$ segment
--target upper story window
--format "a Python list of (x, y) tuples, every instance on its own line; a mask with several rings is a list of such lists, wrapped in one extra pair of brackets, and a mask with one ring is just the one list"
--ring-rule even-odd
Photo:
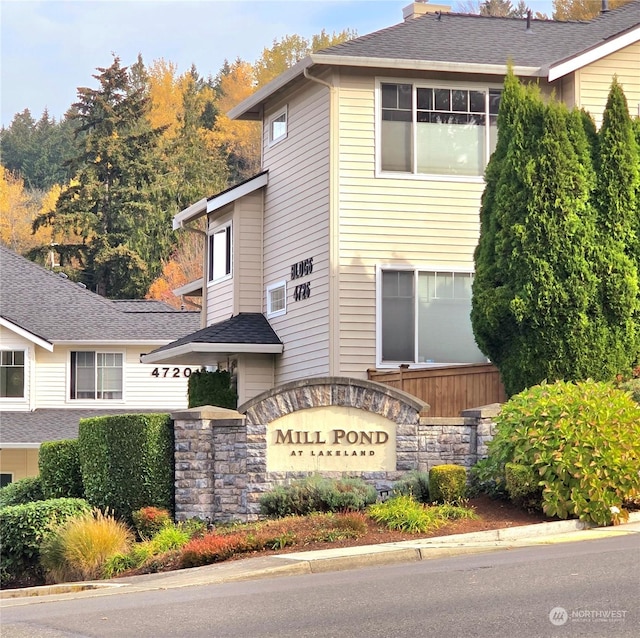
[(383, 172), (457, 176), (482, 176), (487, 162), (496, 145), (497, 135), (497, 117), (501, 94), (500, 89), (480, 88), (470, 89), (423, 85), (408, 83), (380, 83), (381, 100), (380, 131), (380, 167)]
[(275, 284), (273, 284), (267, 287), (267, 317), (273, 317), (286, 314), (286, 281), (282, 281)]
[(87, 351), (72, 351), (71, 358), (70, 399), (75, 400), (115, 400), (123, 398), (123, 353), (118, 353)]
[(486, 362), (486, 358), (477, 347), (473, 334), (470, 317), (471, 307), (471, 292), (473, 276), (470, 272), (454, 272), (405, 269), (382, 269), (378, 280), (380, 329), (379, 334), (380, 351), (378, 358), (381, 364), (418, 363), (475, 363)]
[(286, 138), (287, 134), (287, 107), (278, 112), (269, 118), (269, 144), (272, 144)]
[(0, 398), (24, 398), (25, 378), (25, 352), (22, 350), (2, 350), (0, 353)]
[(209, 234), (208, 249), (208, 282), (214, 282), (231, 276), (232, 264), (232, 226), (229, 224)]

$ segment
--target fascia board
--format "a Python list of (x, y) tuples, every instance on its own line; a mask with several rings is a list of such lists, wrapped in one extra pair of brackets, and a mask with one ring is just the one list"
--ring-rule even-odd
[(52, 353), (54, 348), (53, 343), (36, 335), (12, 322), (0, 316), (0, 326), (1, 326), (9, 330), (35, 344)]
[(279, 354), (283, 352), (283, 344), (258, 344), (236, 343), (203, 343), (193, 342), (172, 348), (163, 350), (159, 352), (142, 355), (140, 359), (142, 363), (149, 364), (164, 363), (176, 357), (192, 354), (219, 354), (234, 353), (241, 354), (245, 353), (254, 354)]
[(203, 198), (177, 214), (173, 217), (173, 230), (177, 230), (183, 228), (185, 224), (198, 218), (206, 214), (207, 210), (207, 199)]
[(560, 78), (589, 64), (618, 51), (625, 47), (640, 41), (640, 24), (625, 33), (618, 35), (588, 49), (579, 54), (553, 64), (549, 66), (548, 75), (548, 80), (551, 82)]
[(207, 201), (206, 212), (208, 214), (217, 210), (267, 185), (268, 183), (268, 172), (263, 172), (254, 178), (237, 187), (225, 192), (219, 196), (215, 196)]

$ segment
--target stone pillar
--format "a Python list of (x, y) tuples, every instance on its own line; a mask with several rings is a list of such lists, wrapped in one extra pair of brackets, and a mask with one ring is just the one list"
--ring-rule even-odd
[[(185, 520), (193, 517), (214, 520), (218, 517), (216, 498), (215, 466), (217, 455), (214, 444), (215, 428), (223, 429), (227, 426), (235, 428), (244, 426), (244, 417), (236, 411), (212, 406), (202, 406), (171, 414), (174, 424), (175, 446), (175, 498), (176, 520)], [(229, 455), (229, 451), (224, 445), (219, 461), (223, 470)]]
[(488, 453), (487, 446), (495, 434), (495, 420), (501, 409), (501, 403), (495, 403), (480, 407), (461, 411), (462, 418), (475, 420), (476, 440), (475, 450), (476, 458), (476, 462), (487, 457)]

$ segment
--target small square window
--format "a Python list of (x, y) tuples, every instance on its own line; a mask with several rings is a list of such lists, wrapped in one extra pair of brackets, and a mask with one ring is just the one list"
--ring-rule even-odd
[(267, 317), (272, 317), (286, 314), (286, 281), (282, 281), (267, 287)]
[(270, 118), (269, 123), (269, 142), (274, 143), (287, 137), (287, 108), (279, 112)]

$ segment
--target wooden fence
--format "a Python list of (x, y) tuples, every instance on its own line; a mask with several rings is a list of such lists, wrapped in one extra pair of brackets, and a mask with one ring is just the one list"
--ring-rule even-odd
[(462, 410), (506, 401), (506, 395), (497, 369), (492, 364), (470, 364), (456, 366), (421, 369), (411, 369), (403, 366), (394, 370), (368, 369), (368, 379), (402, 390), (419, 398), (430, 405), (429, 415), (440, 417), (458, 417)]

